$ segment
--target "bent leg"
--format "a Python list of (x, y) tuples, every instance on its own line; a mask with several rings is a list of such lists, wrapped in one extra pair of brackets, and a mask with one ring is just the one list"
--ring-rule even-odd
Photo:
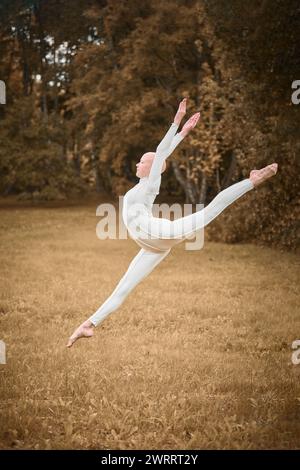
[(145, 277), (149, 275), (156, 266), (166, 257), (170, 250), (160, 253), (153, 253), (142, 248), (131, 262), (126, 272), (112, 293), (96, 312), (88, 319), (96, 326), (121, 305), (129, 294)]

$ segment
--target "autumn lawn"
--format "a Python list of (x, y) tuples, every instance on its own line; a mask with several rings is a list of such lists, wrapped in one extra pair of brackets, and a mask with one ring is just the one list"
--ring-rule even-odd
[(299, 255), (251, 245), (227, 245), (206, 241), (201, 251), (187, 251), (181, 243), (129, 296), (119, 310), (114, 312), (97, 329), (93, 339), (78, 341), (71, 350), (65, 347), (68, 337), (76, 326), (95, 311), (112, 291), (139, 248), (132, 240), (99, 240), (96, 235), (96, 204), (67, 207), (14, 207), (1, 209), (1, 260), (0, 339), (5, 340), (7, 351), (7, 365), (0, 365), (0, 448), (161, 449), (237, 449), (300, 448), (300, 366), (292, 364), (292, 342), (300, 337), (299, 274)]

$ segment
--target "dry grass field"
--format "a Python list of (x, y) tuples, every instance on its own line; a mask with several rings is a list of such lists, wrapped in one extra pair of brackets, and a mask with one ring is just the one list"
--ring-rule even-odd
[(93, 338), (79, 341), (70, 350), (64, 345), (76, 326), (93, 313), (110, 294), (139, 248), (132, 240), (99, 240), (96, 236), (96, 203), (66, 207), (1, 207), (1, 264), (0, 339), (5, 341), (7, 349), (7, 365), (0, 365), (0, 448), (37, 449), (300, 449), (300, 366), (292, 363), (292, 342), (300, 338), (299, 255), (251, 245), (227, 245), (207, 241), (201, 251), (185, 251), (183, 243), (175, 247), (169, 255), (130, 295), (120, 309), (112, 313), (97, 329)]

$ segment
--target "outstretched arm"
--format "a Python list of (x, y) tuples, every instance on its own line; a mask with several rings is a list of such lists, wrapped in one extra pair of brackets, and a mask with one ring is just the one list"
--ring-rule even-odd
[(157, 148), (156, 152), (150, 171), (148, 179), (148, 185), (147, 192), (153, 194), (153, 193), (158, 195), (161, 181), (161, 172), (164, 161), (170, 156), (177, 146), (184, 138), (196, 125), (200, 117), (200, 113), (196, 113), (187, 121), (180, 132), (176, 134), (176, 130), (178, 129), (179, 125), (174, 121), (170, 127), (167, 133)]
[(183, 138), (180, 133), (175, 136), (181, 121), (186, 112), (186, 97), (180, 103), (176, 114), (174, 120), (169, 129), (158, 146), (156, 150), (155, 156), (153, 161), (148, 179), (148, 186), (147, 190), (151, 193), (158, 193), (160, 185), (161, 177), (161, 172), (163, 164), (167, 157), (173, 152), (175, 148)]
[(189, 119), (185, 124), (180, 132), (175, 135), (172, 140), (169, 150), (168, 156), (170, 156), (177, 146), (187, 135), (190, 131), (194, 128), (198, 121), (201, 113), (197, 113), (193, 115)]
[(170, 151), (172, 145), (173, 151), (175, 147), (174, 145), (176, 141), (174, 141), (176, 132), (179, 126), (173, 122), (170, 127), (166, 134), (158, 146), (152, 164), (148, 179), (147, 191), (151, 193), (157, 193), (159, 189), (161, 177), (161, 172), (163, 163), (172, 152)]
[(184, 132), (180, 131), (182, 132), (177, 133), (173, 138), (171, 144), (169, 148), (169, 157), (172, 154), (175, 149), (184, 138), (185, 136)]

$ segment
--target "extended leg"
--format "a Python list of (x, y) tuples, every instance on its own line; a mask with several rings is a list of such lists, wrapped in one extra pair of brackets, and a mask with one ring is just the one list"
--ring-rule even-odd
[(184, 225), (184, 236), (190, 235), (192, 233), (205, 227), (211, 222), (226, 208), (247, 192), (254, 188), (252, 181), (248, 178), (234, 184), (223, 190), (205, 207), (201, 210), (184, 218), (184, 224), (178, 223), (175, 228), (175, 232), (181, 230)]
[[(232, 185), (219, 193), (208, 206), (202, 210), (190, 215), (185, 218), (187, 223), (184, 228), (184, 235), (186, 236), (191, 234), (207, 225), (216, 217), (228, 206), (248, 191), (255, 188), (260, 184), (277, 173), (278, 165), (277, 163), (273, 163), (259, 170), (252, 170), (250, 173), (250, 177)], [(177, 221), (174, 221), (175, 227), (175, 234), (183, 225), (181, 224), (176, 225)]]
[(247, 178), (230, 186), (222, 191), (203, 209), (187, 216), (172, 221), (162, 218), (140, 216), (140, 225), (141, 233), (150, 238), (177, 239), (183, 239), (187, 236), (201, 229), (207, 225), (227, 207), (236, 200), (255, 186), (249, 178)]
[(167, 255), (170, 251), (170, 249), (161, 253), (153, 253), (142, 248), (131, 262), (126, 272), (112, 293), (107, 299), (92, 316), (76, 329), (72, 336), (69, 339), (67, 346), (70, 347), (78, 339), (82, 337), (89, 337), (93, 335), (93, 329), (111, 313), (117, 309), (124, 301), (129, 294), (145, 277), (149, 275), (152, 271)]
[(121, 305), (129, 294), (145, 277), (149, 275), (156, 266), (166, 257), (170, 250), (160, 253), (155, 253), (147, 251), (142, 248), (130, 264), (128, 269), (110, 296), (93, 315), (88, 319), (96, 326)]

